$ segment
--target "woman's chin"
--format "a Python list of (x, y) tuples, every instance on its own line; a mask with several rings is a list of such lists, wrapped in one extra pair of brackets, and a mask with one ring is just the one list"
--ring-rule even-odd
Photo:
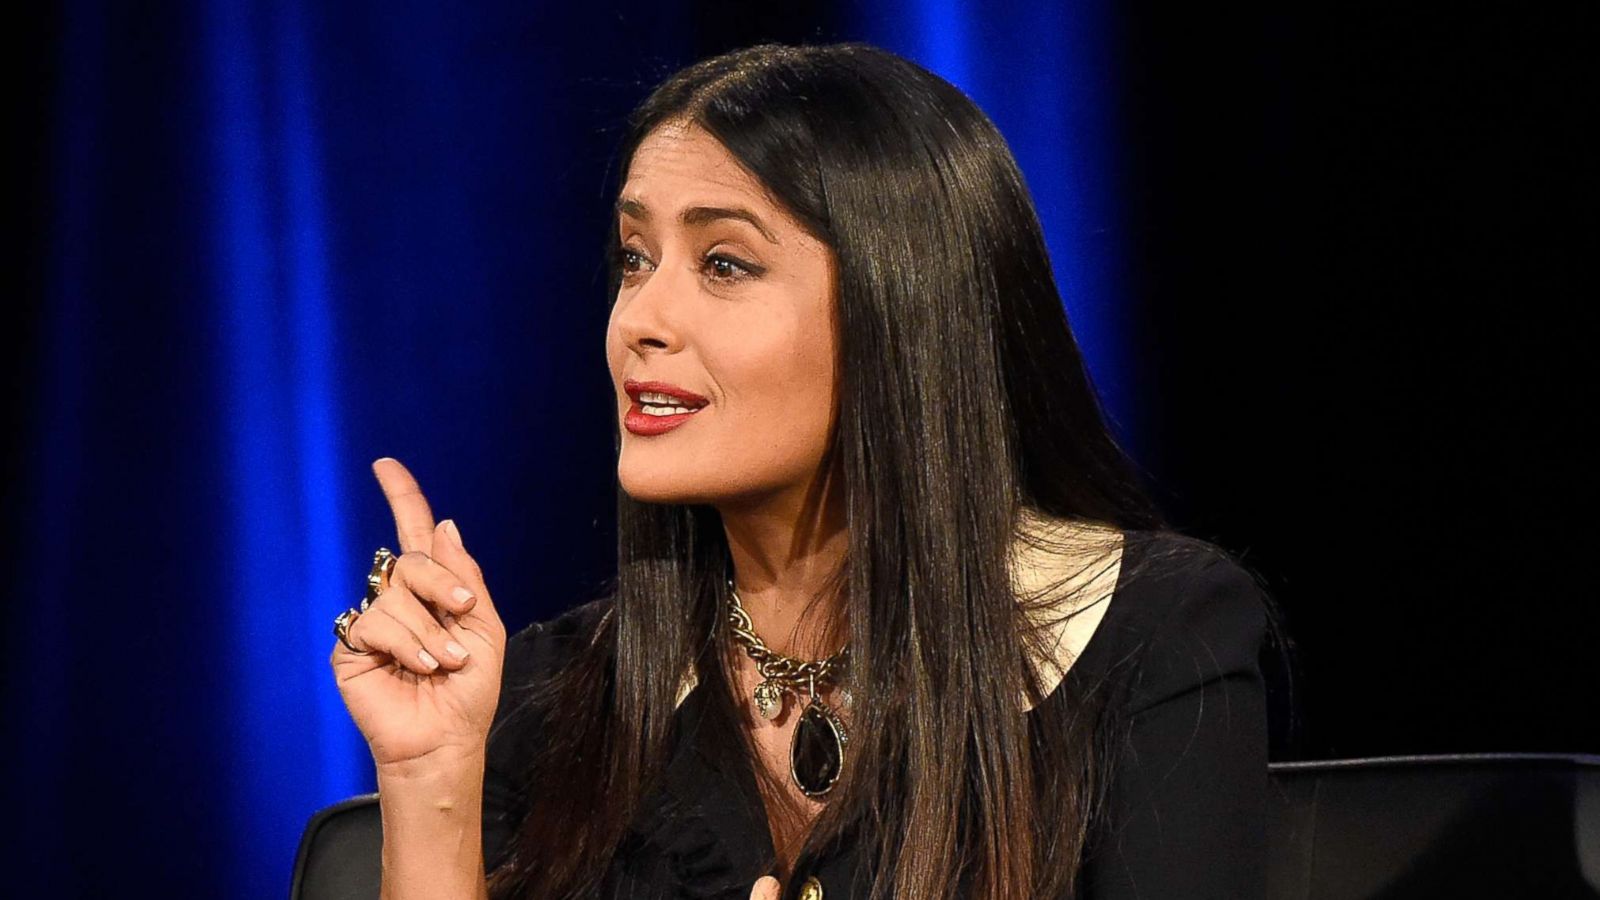
[(663, 475), (630, 473), (624, 468), (619, 468), (618, 476), (620, 488), (633, 500), (644, 503), (689, 505), (704, 502), (702, 492), (697, 489), (698, 485), (691, 483), (680, 475)]

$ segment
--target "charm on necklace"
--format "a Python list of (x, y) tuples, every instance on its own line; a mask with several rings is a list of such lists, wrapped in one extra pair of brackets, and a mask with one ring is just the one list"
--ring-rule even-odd
[(791, 774), (796, 785), (809, 797), (822, 797), (831, 790), (842, 771), (845, 749), (848, 743), (848, 734), (842, 722), (833, 709), (814, 696), (807, 705), (794, 732), (791, 745)]
[(771, 721), (781, 714), (784, 704), (784, 690), (771, 679), (761, 681), (754, 690), (754, 698), (756, 710), (762, 719)]

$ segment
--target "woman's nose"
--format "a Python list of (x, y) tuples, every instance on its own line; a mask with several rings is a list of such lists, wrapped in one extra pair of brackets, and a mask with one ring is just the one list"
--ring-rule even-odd
[(627, 296), (617, 316), (618, 329), (627, 345), (636, 351), (648, 349), (675, 350), (682, 346), (682, 329), (681, 315), (684, 299), (694, 287), (675, 274), (675, 266), (661, 265)]

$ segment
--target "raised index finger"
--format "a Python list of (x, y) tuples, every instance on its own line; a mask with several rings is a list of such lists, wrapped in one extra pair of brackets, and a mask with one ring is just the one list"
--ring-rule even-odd
[(435, 526), (431, 509), (415, 478), (398, 460), (386, 457), (373, 462), (372, 467), (393, 513), (402, 554), (413, 550), (431, 554), (431, 544)]

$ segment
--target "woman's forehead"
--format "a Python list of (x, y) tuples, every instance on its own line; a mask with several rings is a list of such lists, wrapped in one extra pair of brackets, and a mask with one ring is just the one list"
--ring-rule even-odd
[(669, 124), (656, 128), (640, 143), (631, 160), (626, 180), (619, 194), (618, 209), (636, 215), (641, 208), (650, 213), (662, 212), (676, 215), (677, 209), (698, 206), (742, 205), (770, 212), (776, 205), (758, 180), (741, 165), (723, 145), (703, 129), (693, 125)]

